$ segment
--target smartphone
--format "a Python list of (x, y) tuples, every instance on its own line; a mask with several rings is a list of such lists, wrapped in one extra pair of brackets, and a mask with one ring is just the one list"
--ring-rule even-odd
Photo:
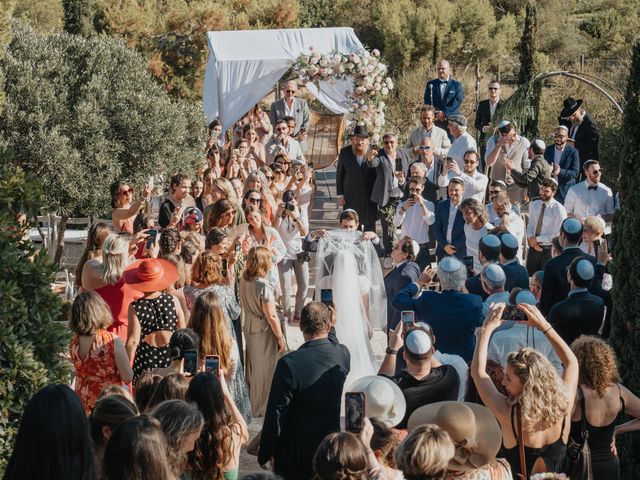
[(205, 372), (213, 372), (216, 376), (219, 375), (220, 361), (220, 357), (217, 355), (205, 355)]
[(334, 302), (333, 301), (332, 289), (321, 289), (321, 302), (325, 304), (326, 305), (330, 305)]
[(600, 247), (601, 243), (600, 239), (595, 239), (597, 240), (593, 240), (593, 244), (596, 248)]
[(241, 251), (241, 244), (240, 242), (236, 242), (235, 247), (235, 251), (236, 255), (240, 255)]
[(198, 358), (196, 350), (186, 350), (184, 356), (184, 373), (192, 376), (197, 373), (197, 368)]
[(467, 278), (473, 277), (474, 275), (474, 260), (473, 256), (464, 256), (462, 260), (463, 260), (463, 264), (466, 266), (467, 272)]
[(345, 395), (345, 430), (349, 432), (357, 434), (361, 432), (364, 427), (365, 409), (365, 394), (362, 392), (347, 392)]
[(222, 259), (221, 264), (222, 262), (222, 275), (226, 276), (227, 274), (228, 267), (228, 263), (227, 259)]
[(147, 231), (148, 236), (146, 242), (146, 248), (149, 249), (154, 245), (159, 230), (153, 229)]
[(398, 158), (395, 159), (395, 171), (399, 172), (403, 172), (402, 159), (398, 157)]
[(526, 321), (526, 315), (519, 309), (514, 305), (506, 305), (503, 312), (502, 317), (503, 320), (520, 321)]
[(401, 311), (401, 321), (403, 325), (403, 331), (406, 335), (406, 333), (411, 327), (415, 322), (415, 313), (412, 311)]

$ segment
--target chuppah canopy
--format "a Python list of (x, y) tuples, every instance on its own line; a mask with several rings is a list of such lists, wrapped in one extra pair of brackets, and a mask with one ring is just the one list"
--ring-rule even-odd
[[(208, 123), (217, 117), (221, 120), (224, 129), (229, 128), (266, 95), (294, 63), (301, 54), (309, 54), (311, 48), (323, 54), (335, 51), (347, 54), (355, 53), (364, 47), (356, 36), (352, 28), (318, 28), (312, 29), (255, 30), (245, 31), (223, 31), (207, 33), (209, 55), (205, 76), (203, 98), (203, 108)], [(348, 113), (349, 107), (348, 98), (354, 83), (349, 79), (337, 79), (319, 82), (320, 92), (314, 83), (308, 83), (305, 88), (333, 113)]]

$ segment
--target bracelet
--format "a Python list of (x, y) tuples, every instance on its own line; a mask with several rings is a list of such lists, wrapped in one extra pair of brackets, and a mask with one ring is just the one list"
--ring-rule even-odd
[(397, 355), (398, 351), (399, 350), (392, 349), (389, 347), (388, 346), (385, 352), (388, 355)]
[(553, 326), (548, 327), (546, 330), (545, 329), (542, 333), (546, 335), (548, 331), (553, 329)]

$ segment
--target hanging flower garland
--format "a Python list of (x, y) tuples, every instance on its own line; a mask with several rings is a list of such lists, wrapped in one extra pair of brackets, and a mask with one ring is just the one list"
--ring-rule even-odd
[(349, 108), (353, 122), (351, 126), (360, 125), (365, 126), (375, 140), (379, 137), (381, 129), (385, 122), (384, 113), (385, 104), (382, 98), (388, 95), (394, 86), (391, 78), (387, 76), (387, 66), (380, 60), (380, 53), (376, 48), (370, 52), (364, 48), (354, 53), (349, 54), (341, 53), (335, 50), (327, 54), (322, 54), (312, 47), (309, 54), (302, 54), (297, 58), (294, 68), (299, 77), (306, 82), (312, 82), (319, 86), (319, 81), (327, 81), (351, 78), (353, 82), (353, 89), (346, 94), (350, 102)]

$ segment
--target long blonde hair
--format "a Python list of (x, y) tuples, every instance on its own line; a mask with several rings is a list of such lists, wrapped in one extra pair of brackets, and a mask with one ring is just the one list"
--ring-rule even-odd
[(86, 262), (91, 259), (95, 258), (101, 254), (103, 245), (104, 242), (111, 232), (108, 225), (104, 222), (98, 222), (91, 225), (88, 232), (85, 248), (75, 270), (75, 279), (76, 285), (81, 286), (82, 271)]
[(265, 278), (271, 268), (272, 256), (270, 249), (265, 246), (257, 246), (251, 248), (248, 255), (243, 274), (244, 281), (252, 281), (258, 278)]
[(196, 300), (191, 318), (191, 328), (199, 335), (199, 352), (202, 357), (206, 355), (219, 355), (220, 359), (220, 367), (226, 372), (230, 372), (232, 365), (232, 339), (228, 330), (227, 323), (228, 323), (218, 297), (215, 293), (209, 291), (200, 295)]
[(604, 395), (607, 388), (620, 381), (617, 366), (616, 355), (611, 346), (601, 339), (594, 336), (588, 336), (582, 335), (571, 344), (571, 348), (578, 360), (579, 370), (579, 383), (594, 390), (601, 399)]
[(119, 235), (115, 234), (110, 234), (104, 241), (102, 250), (103, 260), (101, 267), (101, 276), (104, 283), (108, 285), (115, 285), (122, 277), (123, 273), (129, 262), (129, 245), (128, 241)]
[(522, 347), (516, 352), (511, 352), (507, 357), (507, 365), (513, 369), (514, 373), (523, 382), (523, 392), (516, 398), (510, 400), (514, 403), (520, 403), (527, 430), (533, 432), (545, 430), (560, 422), (568, 413), (569, 403), (565, 390), (564, 383), (549, 360), (537, 351), (526, 347)]

